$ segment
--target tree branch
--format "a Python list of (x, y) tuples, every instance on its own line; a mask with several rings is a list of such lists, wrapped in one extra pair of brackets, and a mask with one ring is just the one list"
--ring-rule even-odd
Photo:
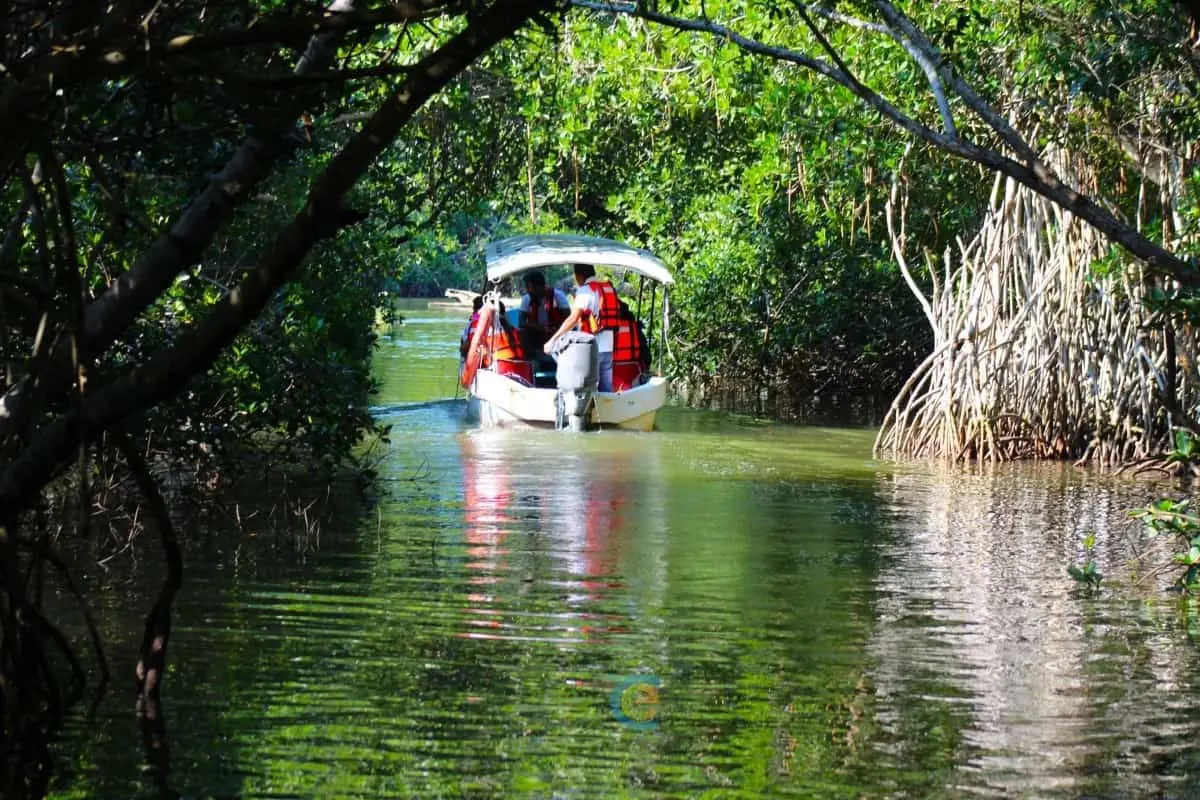
[(952, 136), (956, 134), (953, 118), (937, 68), (937, 58), (933, 59), (914, 42), (911, 36), (901, 33), (895, 28), (884, 24), (858, 19), (818, 5), (794, 0), (796, 6), (802, 17), (834, 61), (849, 75), (850, 71), (824, 37), (808, 17), (808, 13), (819, 15), (848, 27), (880, 33), (891, 38), (903, 47), (923, 71), (934, 95), (943, 121), (944, 132)]
[(348, 32), (424, 20), (434, 16), (464, 13), (474, 6), (470, 0), (402, 0), (390, 4), (388, 8), (369, 12), (352, 12), (353, 3), (335, 0), (331, 6), (317, 14), (296, 17), (287, 13), (261, 19), (244, 28), (203, 34), (180, 34), (163, 42), (150, 40), (148, 29), (142, 23), (143, 14), (121, 20), (109, 27), (105, 35), (88, 42), (73, 42), (56, 45), (29, 63), (6, 63), (6, 72), (17, 78), (5, 84), (0, 94), (0, 123), (17, 133), (9, 138), (0, 152), (0, 165), (6, 164), (13, 157), (22, 138), (18, 125), (34, 108), (55, 92), (80, 82), (135, 73), (148, 65), (179, 57), (201, 55), (219, 50), (298, 44), (328, 34), (343, 35)]
[(189, 378), (207, 369), (239, 332), (260, 313), (274, 292), (287, 281), (320, 238), (323, 219), (341, 208), (342, 199), (418, 110), (429, 99), (490, 48), (511, 36), (536, 14), (551, 11), (557, 0), (503, 0), (474, 16), (465, 29), (413, 67), (411, 74), (378, 110), (369, 122), (342, 148), (316, 180), (305, 205), (261, 257), (257, 266), (236, 288), (221, 299), (203, 320), (187, 329), (174, 345), (163, 349), (149, 361), (109, 385), (93, 391), (78, 406), (42, 428), (22, 453), (0, 473), (0, 519), (7, 519), (36, 500), (39, 493), (84, 438), (114, 425), (132, 414), (182, 392)]
[(148, 464), (125, 434), (115, 430), (109, 433), (114, 445), (126, 462), (159, 532), (167, 571), (157, 599), (145, 620), (143, 639), (135, 672), (138, 698), (143, 703), (153, 703), (158, 700), (167, 662), (167, 650), (171, 629), (171, 610), (173, 601), (183, 582), (183, 563), (182, 554), (168, 508), (157, 486)]
[[(629, 3), (597, 2), (593, 0), (568, 0), (569, 5), (590, 10), (636, 16), (675, 29), (707, 34), (730, 42), (748, 52), (796, 64), (826, 77), (844, 87), (902, 130), (946, 152), (1009, 176), (1088, 223), (1141, 260), (1152, 270), (1166, 275), (1187, 287), (1200, 288), (1200, 273), (1192, 263), (1175, 255), (1146, 237), (1090, 198), (1068, 186), (1041, 162), (1033, 148), (975, 93), (972, 88), (956, 77), (943, 63), (938, 75), (1026, 162), (1021, 163), (995, 150), (983, 147), (958, 136), (936, 131), (905, 114), (876, 92), (856, 80), (845, 71), (806, 54), (765, 44), (741, 35), (720, 24), (676, 17), (649, 10), (641, 10)], [(884, 0), (875, 0), (880, 7), (891, 5)], [(919, 46), (920, 38), (910, 37), (911, 42)], [(904, 19), (892, 8), (896, 20)]]
[[(267, 123), (253, 131), (173, 223), (111, 286), (85, 309), (82, 341), (87, 352), (98, 359), (138, 315), (169, 287), (179, 273), (195, 263), (219, 231), (232, 217), (235, 210), (252, 196), (271, 171), (279, 157), (289, 150), (287, 135), (304, 109), (304, 98), (286, 96)], [(37, 368), (39, 373), (15, 384), (0, 398), (0, 440), (21, 428), (26, 422), (35, 397), (54, 397), (65, 392), (73, 377), (66, 337), (59, 335), (53, 358)], [(326, 33), (313, 37), (294, 70), (301, 75), (325, 70), (333, 61), (338, 33)], [(345, 13), (353, 7), (353, 0), (334, 0), (329, 7), (331, 13)]]
[(950, 136), (957, 136), (951, 111), (942, 84), (943, 78), (953, 76), (936, 50), (926, 37), (886, 0), (878, 0), (877, 4), (889, 24), (886, 27), (890, 36), (902, 46), (917, 63), (924, 73), (934, 95), (944, 126), (944, 132)]
[(794, 0), (794, 4), (812, 14), (821, 16), (848, 27), (871, 31), (891, 36), (892, 32), (884, 25), (879, 23), (852, 17), (820, 5)]
[(219, 50), (285, 45), (302, 42), (314, 35), (333, 32), (369, 31), (393, 25), (404, 25), (437, 17), (464, 13), (472, 6), (468, 0), (422, 0), (418, 2), (395, 3), (385, 9), (367, 12), (335, 12), (326, 10), (317, 15), (298, 17), (283, 15), (254, 22), (249, 27), (204, 34), (185, 34), (173, 37), (164, 44), (152, 45), (136, 42), (124, 49), (109, 48), (100, 56), (104, 63), (115, 66), (173, 57), (203, 54)]
[(407, 74), (411, 69), (409, 65), (387, 64), (380, 64), (375, 66), (313, 73), (267, 76), (240, 74), (226, 74), (214, 73), (213, 77), (225, 82), (236, 83), (254, 89), (284, 90), (302, 86), (336, 83), (359, 79), (370, 78), (393, 77)]

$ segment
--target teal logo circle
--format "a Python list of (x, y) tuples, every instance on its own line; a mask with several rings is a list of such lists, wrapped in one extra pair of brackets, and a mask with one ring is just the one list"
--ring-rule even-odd
[(660, 709), (660, 684), (658, 678), (652, 675), (630, 675), (619, 680), (610, 695), (609, 701), (614, 717), (625, 726), (640, 730), (657, 728)]

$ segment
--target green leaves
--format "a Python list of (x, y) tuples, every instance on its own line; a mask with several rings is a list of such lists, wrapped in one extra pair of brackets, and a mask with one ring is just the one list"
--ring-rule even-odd
[(1176, 428), (1175, 433), (1175, 449), (1166, 455), (1168, 463), (1192, 464), (1197, 455), (1197, 447), (1196, 442), (1191, 432), (1182, 428)]
[[(1130, 515), (1142, 521), (1148, 532), (1154, 535), (1166, 535), (1172, 538), (1181, 549), (1175, 553), (1173, 561), (1185, 568), (1176, 580), (1175, 585), (1178, 590), (1190, 593), (1200, 590), (1200, 517), (1192, 510), (1191, 501), (1185, 498), (1177, 501), (1165, 498), (1143, 508), (1132, 510)], [(1188, 448), (1192, 447), (1190, 434), (1185, 444)]]
[(1087, 561), (1082, 567), (1075, 565), (1070, 565), (1067, 569), (1069, 575), (1075, 580), (1092, 588), (1098, 588), (1104, 576), (1097, 571), (1094, 561)]
[(1094, 532), (1090, 532), (1083, 538), (1083, 545), (1085, 553), (1085, 561), (1081, 564), (1072, 564), (1067, 567), (1067, 571), (1071, 578), (1093, 590), (1098, 589), (1103, 579), (1103, 575), (1098, 570), (1094, 558), (1094, 551), (1096, 544), (1096, 538)]
[(1189, 324), (1200, 324), (1200, 291), (1181, 287), (1168, 289), (1156, 286), (1147, 293), (1146, 306), (1153, 311), (1158, 311), (1168, 315), (1176, 316)]

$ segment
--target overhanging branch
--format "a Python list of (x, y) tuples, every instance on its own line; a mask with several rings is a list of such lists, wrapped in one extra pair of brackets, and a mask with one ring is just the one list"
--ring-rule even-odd
[(556, 0), (504, 0), (473, 17), (465, 29), (416, 65), (412, 72), (356, 135), (339, 151), (315, 182), (304, 207), (262, 255), (256, 268), (232, 291), (225, 295), (205, 318), (188, 329), (175, 343), (126, 375), (86, 396), (74, 409), (41, 428), (21, 454), (0, 473), (0, 519), (9, 519), (33, 502), (85, 437), (109, 428), (137, 412), (180, 393), (192, 377), (208, 369), (220, 353), (263, 308), (275, 291), (287, 282), (322, 234), (322, 219), (341, 208), (342, 199), (424, 103), (494, 45), (510, 37), (535, 15), (551, 11)]
[[(253, 195), (287, 148), (285, 138), (304, 109), (303, 98), (286, 96), (264, 124), (246, 138), (222, 168), (162, 234), (84, 312), (82, 338), (86, 351), (98, 359), (138, 315), (169, 287), (179, 273), (193, 264), (240, 205)], [(50, 335), (58, 342), (53, 357), (37, 367), (40, 373), (20, 381), (0, 396), (0, 439), (23, 428), (37, 397), (57, 397), (67, 390), (73, 377), (67, 336), (61, 331)], [(312, 37), (293, 71), (298, 75), (319, 73), (333, 64), (339, 33), (328, 32)], [(327, 9), (331, 13), (347, 13), (353, 9), (353, 0), (334, 0)], [(47, 252), (49, 248), (39, 246), (39, 252)]]
[(240, 74), (213, 74), (219, 81), (239, 84), (248, 88), (257, 89), (282, 90), (305, 86), (340, 83), (352, 80), (371, 78), (393, 77), (407, 74), (412, 66), (396, 64), (380, 64), (370, 67), (338, 70), (314, 73), (269, 76)]
[[(245, 28), (208, 33), (180, 34), (163, 41), (150, 38), (149, 29), (141, 24), (141, 17), (128, 19), (123, 31), (115, 23), (105, 36), (89, 42), (64, 42), (28, 62), (12, 62), (5, 65), (5, 71), (11, 79), (0, 92), (0, 124), (14, 131), (21, 120), (50, 95), (76, 84), (102, 77), (112, 78), (135, 73), (150, 65), (186, 56), (191, 57), (223, 50), (269, 46), (273, 47), (301, 45), (315, 36), (346, 33), (423, 21), (436, 16), (463, 14), (475, 5), (469, 0), (400, 0), (381, 10), (354, 12), (350, 10), (352, 3), (338, 3), (318, 13), (299, 16), (284, 14), (260, 18)], [(14, 136), (4, 149), (2, 164), (12, 157), (12, 144), (21, 137)]]
[(876, 0), (876, 6), (902, 29), (891, 35), (907, 37), (912, 49), (923, 51), (932, 64), (938, 64), (937, 74), (1012, 150), (1020, 161), (993, 149), (981, 146), (952, 133), (936, 131), (904, 113), (878, 93), (858, 81), (846, 71), (807, 54), (786, 48), (769, 45), (742, 35), (723, 25), (706, 20), (688, 19), (661, 13), (632, 3), (568, 0), (569, 5), (582, 9), (633, 16), (679, 30), (705, 34), (727, 41), (750, 53), (795, 64), (822, 75), (849, 90), (865, 104), (908, 133), (948, 153), (1005, 174), (1052, 201), (1094, 227), (1154, 270), (1188, 287), (1200, 288), (1200, 273), (1192, 263), (1175, 255), (1148, 238), (1087, 196), (1068, 186), (1044, 163), (1032, 147), (964, 81), (957, 77), (915, 25), (908, 21), (886, 0)]

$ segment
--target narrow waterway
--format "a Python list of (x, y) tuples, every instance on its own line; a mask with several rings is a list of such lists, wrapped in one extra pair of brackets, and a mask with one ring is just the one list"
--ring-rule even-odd
[[(1200, 797), (1200, 661), (1182, 605), (1154, 585), (1133, 585), (1129, 560), (1146, 545), (1123, 511), (1152, 499), (1153, 489), (1057, 465), (963, 471), (873, 462), (873, 431), (783, 426), (728, 415), (666, 409), (655, 433), (484, 432), (467, 427), (455, 383), (460, 318), (414, 305), (380, 350), (378, 416), (393, 427), (371, 499), (350, 500), (305, 541), (285, 542), (218, 525), (192, 537), (185, 590), (179, 601), (165, 701), (167, 757), (149, 769), (126, 684), (131, 659), (113, 657), (118, 684), (91, 714), (77, 716), (63, 742), (58, 797), (445, 797), (450, 798), (771, 797)], [(107, 584), (95, 611), (113, 648), (137, 641), (144, 601), (130, 602), (118, 558), (87, 579)], [(1065, 573), (1094, 533), (1101, 570), (1115, 579), (1096, 594), (1080, 590)]]

